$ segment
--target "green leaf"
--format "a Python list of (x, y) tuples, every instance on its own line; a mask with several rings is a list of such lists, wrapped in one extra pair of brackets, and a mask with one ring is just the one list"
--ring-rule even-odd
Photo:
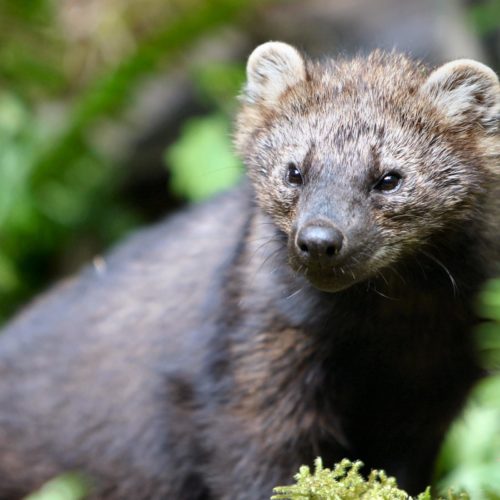
[[(438, 484), (440, 491), (452, 487), (468, 491), (473, 499), (479, 499), (500, 498), (500, 477), (498, 473), (500, 452), (500, 374), (485, 379), (476, 387), (469, 403), (461, 418), (456, 421), (447, 436), (438, 463), (440, 474)], [(485, 490), (491, 493), (485, 495)]]
[(46, 483), (40, 490), (28, 496), (25, 500), (82, 500), (89, 494), (89, 484), (82, 475), (75, 473), (67, 473)]
[(239, 162), (232, 152), (231, 142), (229, 136), (229, 127), (227, 121), (222, 115), (217, 114), (206, 117), (190, 119), (184, 126), (179, 140), (166, 150), (165, 159), (172, 175), (171, 186), (175, 193), (194, 201), (200, 201), (235, 184), (241, 175), (241, 168)]

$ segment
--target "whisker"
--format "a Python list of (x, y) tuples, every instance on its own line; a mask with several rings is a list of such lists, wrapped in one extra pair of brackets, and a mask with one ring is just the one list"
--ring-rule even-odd
[(392, 267), (387, 267), (387, 269), (395, 274), (401, 281), (406, 287), (407, 283), (402, 274), (395, 268), (391, 266)]
[[(270, 259), (274, 258), (279, 254), (282, 252), (283, 248), (279, 248), (272, 252), (262, 261), (257, 270), (258, 271), (260, 271), (267, 263)], [(275, 272), (277, 268), (276, 268), (271, 271), (271, 274)]]
[(389, 283), (387, 279), (383, 273), (382, 271), (378, 271), (377, 274), (378, 275), (382, 278), (386, 285), (389, 286)]
[(458, 292), (458, 286), (456, 281), (452, 274), (449, 270), (441, 261), (431, 254), (423, 250), (421, 250), (422, 254), (423, 254), (430, 259), (440, 266), (446, 273), (449, 278), (452, 285), (454, 296), (456, 296)]
[(291, 299), (296, 296), (304, 290), (304, 288), (302, 287), (300, 288), (286, 297), (285, 296), (285, 300), (287, 300)]
[(393, 297), (387, 295), (377, 289), (375, 285), (373, 288), (373, 291), (380, 296), (389, 300), (396, 301), (397, 299)]
[[(376, 293), (380, 296), (389, 300), (395, 301), (399, 300), (397, 298), (390, 296), (384, 293), (377, 289), (376, 284), (376, 283), (372, 281), (368, 283), (372, 283), (373, 291)], [(382, 271), (377, 271), (375, 276), (380, 276), (387, 286), (389, 286), (389, 283)]]

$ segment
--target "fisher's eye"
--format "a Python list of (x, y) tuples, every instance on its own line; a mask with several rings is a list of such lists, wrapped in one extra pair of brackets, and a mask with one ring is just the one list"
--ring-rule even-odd
[(299, 169), (295, 163), (291, 162), (290, 162), (287, 167), (286, 179), (289, 184), (297, 186), (303, 184), (303, 178), (301, 173)]
[(396, 172), (389, 172), (381, 177), (377, 182), (374, 187), (375, 190), (382, 192), (392, 192), (396, 191), (399, 187), (401, 183), (401, 175)]

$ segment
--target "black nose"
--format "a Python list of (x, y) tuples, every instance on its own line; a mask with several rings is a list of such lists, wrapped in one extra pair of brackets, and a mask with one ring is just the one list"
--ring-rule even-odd
[(341, 250), (344, 238), (342, 232), (332, 225), (328, 224), (309, 223), (304, 225), (298, 230), (295, 241), (298, 253), (304, 259), (320, 263), (329, 264), (333, 259)]

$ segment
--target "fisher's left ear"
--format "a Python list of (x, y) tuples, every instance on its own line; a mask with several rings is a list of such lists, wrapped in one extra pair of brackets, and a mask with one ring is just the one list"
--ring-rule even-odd
[(447, 63), (432, 72), (422, 87), (422, 92), (432, 99), (439, 110), (448, 120), (450, 124), (466, 128), (472, 125), (481, 125), (487, 134), (499, 133), (500, 105), (500, 87), (499, 80), (494, 71), (487, 66), (474, 60), (462, 59)]
[(247, 63), (247, 80), (243, 98), (249, 104), (261, 103), (270, 107), (277, 103), (280, 96), (289, 88), (306, 79), (306, 65), (303, 57), (297, 49), (290, 45), (282, 42), (267, 42), (257, 47), (250, 56)]

